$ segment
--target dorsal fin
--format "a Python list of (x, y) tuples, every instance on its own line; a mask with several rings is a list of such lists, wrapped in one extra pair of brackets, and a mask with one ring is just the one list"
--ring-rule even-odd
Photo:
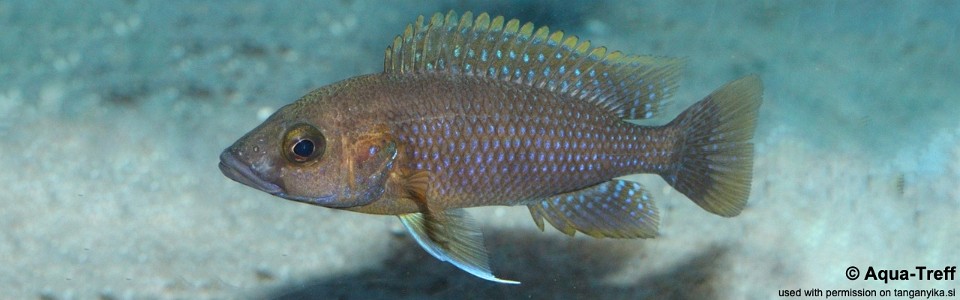
[(396, 37), (393, 44), (385, 50), (384, 73), (446, 72), (494, 78), (551, 90), (593, 103), (610, 110), (626, 119), (641, 119), (652, 118), (672, 95), (677, 85), (677, 76), (682, 65), (682, 59), (626, 55), (618, 51), (610, 52), (604, 47), (592, 47), (588, 41), (557, 31), (552, 32), (545, 26), (536, 29), (532, 23), (520, 24), (520, 20), (514, 19), (505, 22), (501, 15), (491, 19), (485, 12), (474, 18), (470, 11), (460, 17), (451, 11), (445, 15), (436, 12), (427, 23), (422, 15), (413, 24), (409, 24), (402, 35)]

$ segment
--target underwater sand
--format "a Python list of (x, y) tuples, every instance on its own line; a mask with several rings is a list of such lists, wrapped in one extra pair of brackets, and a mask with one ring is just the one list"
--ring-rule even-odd
[[(960, 1), (830, 2), (794, 1), (664, 2), (604, 1), (598, 3), (449, 1), (385, 5), (379, 1), (245, 2), (241, 1), (0, 1), (0, 237), (0, 299), (149, 299), (300, 298), (337, 299), (456, 298), (593, 298), (770, 299), (784, 289), (956, 289), (960, 280), (883, 282), (845, 279), (846, 267), (890, 269), (937, 268), (960, 264), (960, 107), (960, 24)], [(633, 176), (654, 191), (662, 218), (660, 238), (648, 240), (597, 240), (581, 236), (569, 238), (551, 228), (539, 233), (525, 207), (470, 209), (482, 224), (495, 275), (524, 282), (518, 287), (485, 282), (427, 255), (405, 232), (396, 218), (338, 211), (281, 200), (226, 179), (217, 169), (218, 153), (276, 109), (316, 87), (356, 75), (381, 71), (383, 49), (415, 16), (451, 9), (495, 12), (538, 22), (629, 53), (686, 57), (688, 61), (675, 102), (663, 122), (725, 82), (755, 72), (765, 81), (765, 92), (758, 132), (753, 192), (745, 212), (730, 219), (710, 215), (651, 175)]]

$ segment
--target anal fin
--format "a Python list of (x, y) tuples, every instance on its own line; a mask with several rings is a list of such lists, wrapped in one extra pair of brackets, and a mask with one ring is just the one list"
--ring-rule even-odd
[(540, 203), (528, 205), (532, 216), (539, 228), (543, 230), (543, 218), (564, 234), (573, 236), (577, 230), (592, 237), (623, 238), (651, 238), (657, 235), (659, 220), (658, 212), (649, 193), (638, 183), (620, 180), (613, 180), (584, 189), (555, 196)]
[(480, 278), (501, 283), (520, 284), (516, 281), (501, 279), (493, 275), (489, 266), (489, 257), (483, 245), (482, 234), (472, 220), (463, 209), (452, 209), (447, 211), (437, 212), (404, 214), (399, 216), (402, 222), (420, 246), (437, 259), (448, 262), (465, 271)]

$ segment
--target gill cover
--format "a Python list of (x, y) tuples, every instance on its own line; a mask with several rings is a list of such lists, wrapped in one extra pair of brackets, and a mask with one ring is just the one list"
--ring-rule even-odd
[(386, 182), (398, 153), (396, 140), (389, 133), (385, 126), (378, 126), (371, 130), (354, 138), (344, 137), (343, 141), (344, 149), (344, 156), (342, 170), (346, 173), (341, 177), (343, 190), (340, 192), (347, 207), (366, 205), (380, 198), (384, 191)]

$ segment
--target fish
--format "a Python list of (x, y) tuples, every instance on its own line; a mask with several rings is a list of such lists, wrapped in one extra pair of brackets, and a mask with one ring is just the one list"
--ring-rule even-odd
[(650, 193), (641, 184), (617, 178), (640, 173), (657, 174), (668, 184), (708, 212), (725, 217), (738, 216), (745, 207), (750, 193), (754, 152), (752, 140), (762, 99), (762, 83), (757, 75), (748, 75), (722, 86), (662, 126), (641, 125), (631, 121), (652, 119), (659, 115), (676, 90), (683, 59), (644, 55), (630, 55), (591, 44), (588, 40), (504, 17), (450, 12), (417, 17), (385, 50), (384, 72), (357, 76), (318, 88), (281, 108), (222, 152), (218, 168), (227, 178), (278, 197), (313, 205), (368, 214), (397, 216), (415, 241), (431, 255), (479, 278), (501, 283), (520, 283), (493, 275), (481, 231), (464, 209), (483, 206), (526, 206), (541, 232), (546, 222), (570, 237), (579, 232), (595, 238), (656, 238), (661, 217)]

